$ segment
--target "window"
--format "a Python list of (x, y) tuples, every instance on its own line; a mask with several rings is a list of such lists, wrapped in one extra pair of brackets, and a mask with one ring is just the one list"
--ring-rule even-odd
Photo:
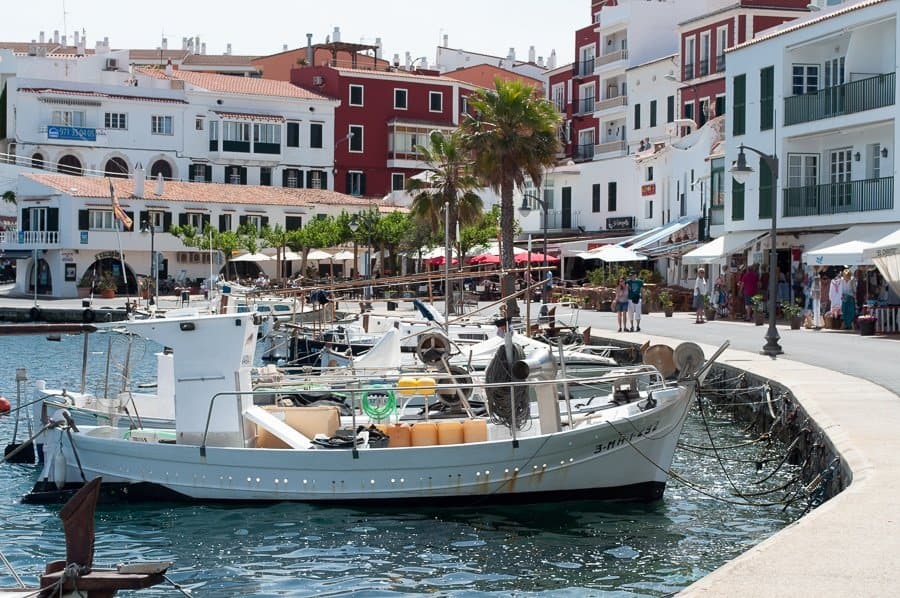
[(852, 148), (835, 149), (829, 152), (830, 162), (830, 199), (832, 208), (839, 206), (849, 206), (852, 199), (850, 183), (852, 179)]
[(693, 101), (684, 104), (683, 109), (683, 118), (691, 120), (695, 119), (694, 118), (694, 105)]
[(156, 232), (165, 232), (165, 212), (156, 210), (157, 211), (151, 210), (146, 213), (147, 220), (154, 230)]
[(392, 191), (403, 191), (405, 188), (405, 175), (402, 173), (392, 173), (391, 178), (391, 187)]
[(407, 89), (394, 89), (394, 109), (407, 109)]
[(649, 126), (654, 128), (657, 124), (657, 101), (652, 99), (650, 103), (649, 116)]
[(111, 231), (116, 229), (114, 216), (112, 210), (89, 210), (89, 230), (107, 230)]
[(601, 211), (601, 184), (592, 184), (592, 212), (596, 213)]
[(363, 126), (359, 125), (350, 125), (349, 130), (350, 137), (349, 142), (349, 152), (359, 153), (363, 152)]
[(260, 230), (264, 225), (262, 215), (247, 215), (242, 217), (246, 224), (252, 225), (255, 229)]
[(616, 204), (617, 202), (617, 182), (608, 182), (607, 187), (607, 211), (611, 212), (615, 212), (617, 208)]
[(313, 189), (327, 189), (327, 175), (324, 171), (318, 170), (312, 170), (307, 172), (307, 187)]
[(254, 131), (254, 143), (271, 144), (275, 144), (280, 145), (281, 125), (275, 124), (263, 124), (257, 123), (253, 125)]
[(244, 167), (236, 166), (225, 166), (225, 184), (233, 184), (237, 185), (246, 184), (246, 170)]
[(644, 218), (649, 219), (653, 219), (653, 204), (654, 204), (653, 200), (648, 200), (645, 204)]
[(700, 50), (699, 71), (698, 76), (706, 76), (709, 72), (710, 42), (710, 35), (708, 31), (700, 34)]
[(60, 110), (54, 110), (52, 113), (52, 124), (56, 125), (75, 126), (79, 127), (84, 126), (86, 121), (84, 111)]
[(764, 159), (760, 158), (759, 163), (759, 195), (758, 217), (761, 219), (768, 219), (772, 217), (772, 206), (775, 196), (773, 174), (769, 165)]
[(260, 167), (260, 186), (272, 186), (272, 167)]
[(715, 68), (716, 72), (724, 72), (726, 63), (725, 60), (725, 51), (728, 45), (727, 39), (728, 33), (728, 29), (726, 25), (717, 29), (716, 62)]
[(819, 65), (814, 65), (794, 64), (792, 67), (792, 95), (803, 95), (817, 93), (819, 82)]
[(469, 113), (468, 104), (468, 97), (463, 95), (460, 99), (460, 115), (464, 115)]
[(283, 186), (287, 188), (298, 188), (302, 187), (301, 182), (301, 174), (299, 170), (291, 168), (283, 170)]
[(668, 96), (667, 99), (666, 118), (666, 122), (670, 123), (674, 122), (675, 118), (675, 96)]
[(300, 135), (300, 122), (287, 122), (286, 129), (286, 146), (298, 148), (300, 145), (299, 139)]
[[(733, 77), (733, 95), (732, 135), (743, 135), (745, 132), (746, 84), (746, 75), (743, 74)], [(740, 191), (743, 193), (743, 186)]]
[(349, 195), (360, 196), (364, 194), (364, 173), (357, 171), (352, 171), (347, 173), (348, 187), (346, 191)]
[(699, 101), (698, 118), (698, 126), (703, 126), (708, 120), (710, 111), (709, 106), (709, 98), (705, 98)]
[(250, 136), (250, 123), (233, 121), (223, 121), (223, 141), (249, 142)]
[(788, 154), (788, 160), (787, 183), (788, 188), (812, 187), (817, 185), (818, 177), (818, 154)]
[(714, 107), (715, 111), (714, 116), (720, 116), (725, 114), (726, 106), (726, 99), (725, 95), (717, 95), (715, 101), (715, 105)]
[(204, 119), (200, 117), (199, 117), (195, 119), (195, 129), (196, 131), (200, 131), (204, 130)]
[(868, 158), (867, 163), (867, 179), (875, 179), (880, 178), (880, 171), (881, 149), (880, 143), (875, 143), (867, 146), (867, 154)]
[(193, 182), (207, 182), (207, 171), (208, 165), (204, 164), (190, 164), (190, 177)]
[(654, 179), (654, 167), (652, 166), (647, 166), (645, 172), (645, 181), (652, 182)]
[(443, 108), (443, 93), (439, 92), (431, 91), (429, 94), (429, 112), (442, 112)]
[(554, 209), (554, 189), (551, 187), (544, 187), (543, 192), (543, 200), (548, 210)]
[(219, 121), (210, 121), (209, 132), (209, 147), (210, 151), (218, 151), (219, 147), (218, 141), (219, 139)]
[(732, 179), (732, 189), (731, 198), (732, 202), (731, 219), (734, 221), (740, 221), (744, 220), (744, 196), (745, 186)]
[(551, 94), (553, 103), (556, 108), (558, 112), (565, 112), (565, 88), (563, 84), (555, 84), (552, 88)]
[(640, 104), (634, 104), (634, 129), (641, 129), (641, 108)]
[(122, 130), (127, 129), (127, 118), (125, 113), (115, 113), (107, 112), (104, 116), (104, 127), (108, 129), (120, 129)]
[(696, 40), (693, 36), (686, 38), (685, 42), (684, 57), (683, 63), (684, 65), (683, 80), (689, 80), (694, 78), (694, 65)]
[(363, 89), (364, 89), (362, 85), (355, 85), (351, 84), (349, 87), (349, 106), (363, 106)]
[(285, 216), (285, 231), (291, 231), (298, 230), (302, 228), (302, 216)]
[(232, 230), (233, 225), (231, 213), (225, 213), (219, 215), (219, 231), (223, 232)]
[(310, 148), (315, 149), (323, 149), (323, 123), (310, 123)]
[(151, 115), (151, 133), (157, 135), (173, 135), (173, 116)]
[(773, 128), (774, 122), (774, 67), (770, 66), (760, 70), (760, 130), (769, 130)]

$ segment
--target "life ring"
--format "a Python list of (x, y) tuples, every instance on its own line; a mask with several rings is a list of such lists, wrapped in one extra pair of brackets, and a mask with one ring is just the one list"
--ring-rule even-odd
[(95, 313), (92, 309), (88, 308), (83, 310), (82, 315), (82, 321), (85, 323), (93, 323), (96, 317)]
[[(391, 390), (385, 389), (373, 388), (362, 393), (361, 403), (363, 410), (369, 417), (375, 420), (383, 420), (389, 417), (394, 411), (396, 407), (396, 400), (395, 393)], [(373, 405), (370, 396), (375, 397), (385, 397), (383, 405)]]
[(35, 306), (30, 309), (29, 313), (31, 321), (38, 321), (42, 318), (42, 313), (40, 309)]

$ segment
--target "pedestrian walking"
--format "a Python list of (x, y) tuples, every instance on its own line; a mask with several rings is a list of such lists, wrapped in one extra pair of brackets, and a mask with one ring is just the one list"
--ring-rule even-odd
[(635, 332), (635, 321), (637, 331), (641, 330), (640, 326), (642, 306), (641, 297), (642, 294), (643, 280), (639, 278), (634, 270), (629, 271), (629, 279), (626, 283), (628, 290), (628, 299), (629, 301), (628, 312), (630, 323), (630, 331)]
[(704, 269), (699, 267), (695, 281), (693, 293), (693, 306), (695, 310), (695, 323), (705, 323), (705, 316), (704, 312), (709, 290), (709, 286)]
[(621, 332), (627, 328), (627, 313), (629, 304), (628, 291), (625, 278), (620, 276), (615, 291), (615, 308), (617, 316), (618, 332)]

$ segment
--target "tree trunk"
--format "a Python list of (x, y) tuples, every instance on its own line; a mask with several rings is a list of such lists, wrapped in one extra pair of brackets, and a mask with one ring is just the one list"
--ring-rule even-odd
[(354, 256), (353, 260), (353, 264), (351, 272), (351, 278), (356, 278), (359, 272), (358, 263), (358, 245), (356, 240), (354, 238), (353, 245), (353, 252)]
[[(515, 284), (516, 278), (515, 274), (510, 272), (515, 267), (513, 246), (515, 225), (513, 195), (514, 183), (513, 179), (506, 179), (501, 186), (501, 215), (500, 219), (501, 227), (501, 269), (508, 273), (503, 276), (501, 283), (502, 296), (508, 297), (515, 292)], [(506, 302), (507, 310), (507, 317), (514, 317), (519, 315), (518, 305), (515, 298), (510, 297)]]
[(307, 257), (310, 250), (310, 247), (304, 247), (302, 256), (301, 265), (300, 276), (305, 277), (306, 275), (307, 261)]

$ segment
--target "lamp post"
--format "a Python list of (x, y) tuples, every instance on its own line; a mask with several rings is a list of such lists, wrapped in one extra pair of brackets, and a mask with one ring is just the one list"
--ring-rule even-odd
[(741, 184), (745, 184), (754, 171), (747, 164), (745, 150), (753, 151), (765, 162), (772, 174), (772, 198), (769, 260), (768, 309), (768, 329), (765, 337), (766, 341), (761, 353), (772, 357), (784, 353), (778, 341), (780, 337), (776, 327), (775, 321), (777, 285), (777, 249), (776, 245), (777, 225), (777, 184), (779, 169), (779, 160), (776, 154), (769, 154), (742, 144), (738, 156), (736, 164), (730, 171), (734, 179)]
[[(548, 221), (548, 203), (537, 196), (537, 194), (528, 193), (523, 195), (522, 203), (519, 208), (519, 212), (523, 218), (528, 216), (532, 210), (529, 204), (529, 200), (536, 202), (540, 207), (542, 211), (543, 249), (543, 272), (542, 276), (546, 276), (548, 264), (548, 235), (547, 231)], [(548, 303), (546, 284), (541, 286), (541, 299), (544, 304)], [(531, 298), (529, 291), (528, 301), (530, 302)], [(530, 263), (530, 253), (528, 257)]]
[(153, 291), (149, 299), (149, 305), (157, 305), (158, 301), (158, 271), (155, 250), (155, 228), (149, 220), (144, 220), (142, 224), (141, 232), (145, 234), (149, 233), (151, 242), (150, 253), (150, 275), (153, 279)]

